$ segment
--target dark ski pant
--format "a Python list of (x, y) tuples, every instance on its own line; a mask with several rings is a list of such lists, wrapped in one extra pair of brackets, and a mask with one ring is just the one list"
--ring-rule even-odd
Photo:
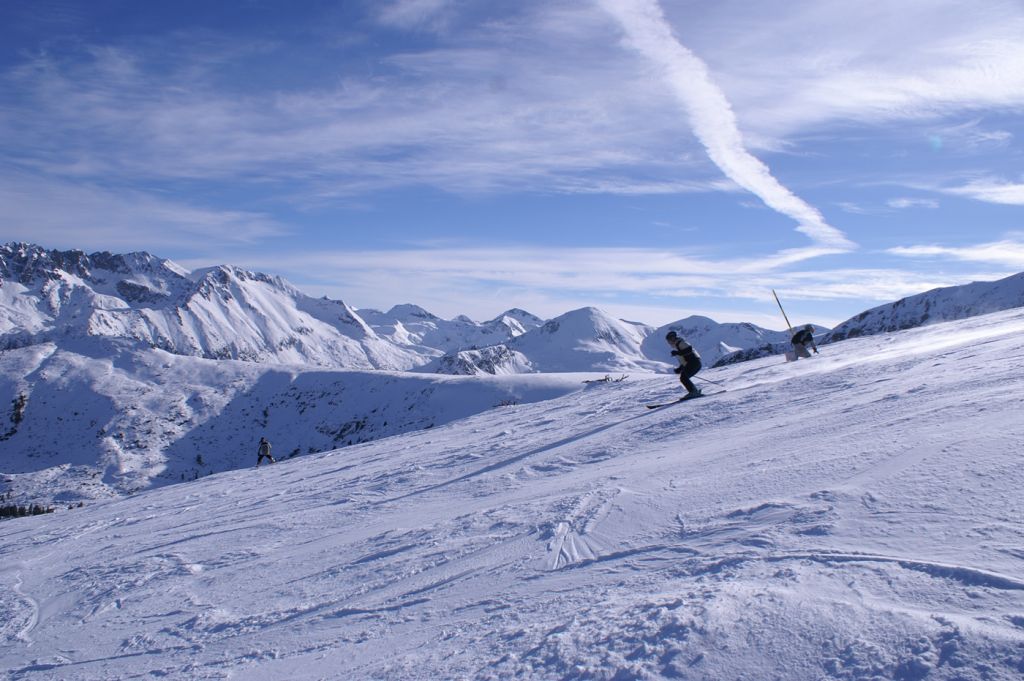
[(261, 463), (264, 458), (267, 458), (272, 463), (276, 462), (274, 458), (269, 454), (262, 454), (262, 453), (258, 455), (257, 468)]
[(679, 373), (680, 381), (689, 393), (697, 392), (697, 388), (690, 379), (690, 378), (698, 373), (702, 367), (701, 360), (697, 359), (681, 367)]

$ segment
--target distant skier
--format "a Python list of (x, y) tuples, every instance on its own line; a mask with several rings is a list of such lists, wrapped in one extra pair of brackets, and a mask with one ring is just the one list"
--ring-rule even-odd
[(701, 359), (696, 350), (674, 331), (669, 331), (666, 336), (666, 340), (672, 349), (671, 355), (678, 358), (680, 364), (674, 371), (679, 375), (681, 384), (688, 390), (686, 398), (701, 396), (701, 391), (692, 382), (690, 378), (699, 372), (702, 367)]
[(258, 449), (258, 460), (256, 464), (258, 468), (264, 458), (269, 459), (270, 463), (276, 463), (276, 461), (271, 454), (271, 446), (265, 437), (261, 437)]
[(795, 353), (798, 358), (810, 358), (811, 354), (808, 350), (808, 345), (813, 349), (814, 355), (819, 353), (813, 338), (813, 325), (807, 324), (804, 328), (794, 334), (791, 340)]

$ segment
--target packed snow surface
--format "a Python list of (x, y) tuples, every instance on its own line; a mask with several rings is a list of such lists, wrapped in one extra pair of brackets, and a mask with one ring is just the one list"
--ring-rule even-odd
[(0, 666), (13, 679), (663, 679), (1020, 679), (1024, 673), (1024, 418), (1020, 403), (1024, 362), (1024, 309), (828, 345), (815, 358), (786, 364), (774, 357), (701, 373), (729, 390), (705, 383), (707, 397), (648, 411), (643, 405), (679, 395), (673, 376), (644, 374), (621, 382), (589, 383), (553, 399), (492, 409), (436, 427), (261, 467), (227, 472), (71, 511), (0, 523)]

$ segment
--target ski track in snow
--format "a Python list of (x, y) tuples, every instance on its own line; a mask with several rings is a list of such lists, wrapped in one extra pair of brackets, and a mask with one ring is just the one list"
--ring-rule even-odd
[(820, 356), (788, 365), (772, 358), (703, 373), (729, 391), (650, 412), (642, 405), (679, 394), (670, 376), (634, 377), (543, 402), (504, 407), (435, 428), (268, 466), (226, 473), (76, 510), (0, 524), (0, 647), (0, 664), (12, 679), (521, 679), (1018, 679), (1024, 676), (1024, 487), (1024, 421), (1020, 409), (1024, 310), (825, 346)]
[(9, 584), (0, 583), (0, 632), (0, 643), (11, 644), (20, 641), (30, 646), (34, 642), (29, 635), (38, 623), (39, 615), (39, 604), (28, 594), (24, 593), (22, 589), (23, 581), (20, 571), (25, 566), (19, 565), (0, 572), (4, 582), (11, 580)]

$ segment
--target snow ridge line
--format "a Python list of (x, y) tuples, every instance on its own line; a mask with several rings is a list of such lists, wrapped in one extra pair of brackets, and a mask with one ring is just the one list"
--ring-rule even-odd
[(724, 568), (756, 561), (775, 563), (796, 560), (809, 560), (824, 564), (837, 563), (873, 562), (895, 564), (905, 569), (920, 572), (933, 577), (955, 580), (967, 586), (985, 587), (1011, 591), (1024, 591), (1024, 581), (986, 570), (964, 566), (902, 557), (871, 554), (832, 552), (791, 552), (772, 555), (759, 554), (755, 552), (713, 556), (685, 546), (656, 544), (639, 547), (629, 548), (595, 557), (580, 559), (565, 565), (554, 565), (549, 569), (573, 569), (584, 568), (594, 564), (628, 558), (636, 555), (662, 551), (687, 554), (694, 560), (712, 558), (714, 562), (690, 573), (718, 572)]
[[(737, 565), (748, 562), (759, 561), (775, 563), (796, 560), (809, 560), (825, 564), (836, 563), (870, 562), (896, 564), (905, 569), (921, 572), (930, 576), (954, 580), (968, 586), (976, 586), (1015, 591), (1024, 591), (1024, 582), (1004, 575), (976, 568), (908, 558), (870, 554), (818, 552), (795, 552), (773, 555), (763, 555), (749, 553), (718, 557), (713, 564), (703, 571), (717, 572), (724, 567)], [(644, 547), (643, 551), (665, 549), (663, 546)]]
[(762, 558), (768, 562), (779, 562), (785, 560), (800, 559), (811, 560), (822, 563), (839, 562), (881, 562), (895, 564), (906, 569), (922, 572), (934, 577), (941, 577), (958, 581), (969, 586), (984, 586), (1004, 590), (1017, 590), (1024, 591), (1024, 582), (1004, 575), (976, 568), (922, 560), (870, 554), (846, 553), (796, 553), (783, 556), (766, 556)]

